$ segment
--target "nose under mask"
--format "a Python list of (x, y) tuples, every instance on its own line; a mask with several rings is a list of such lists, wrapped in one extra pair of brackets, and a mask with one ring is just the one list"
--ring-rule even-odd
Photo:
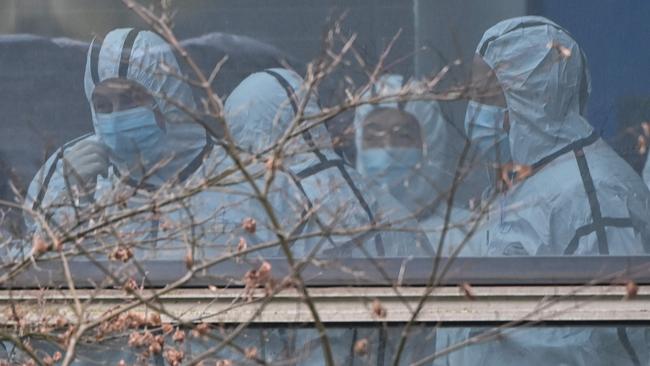
[(423, 175), (421, 164), (423, 156), (419, 149), (409, 148), (371, 148), (360, 151), (359, 159), (360, 163), (359, 169), (362, 175), (366, 177), (386, 190), (400, 202), (413, 212), (420, 210), (429, 202), (435, 198), (436, 194), (431, 183)]
[(422, 158), (421, 150), (408, 148), (370, 148), (359, 151), (359, 160), (360, 164), (359, 169), (362, 175), (372, 178), (384, 180), (390, 177), (400, 178), (412, 170), (414, 166), (420, 162)]
[(464, 123), (466, 132), (470, 139), (472, 144), (480, 155), (484, 157), (487, 161), (495, 163), (503, 163), (511, 160), (510, 149), (508, 135), (504, 127), (507, 109), (502, 107), (481, 104), (471, 100), (468, 104)]
[(157, 164), (159, 144), (166, 133), (157, 125), (154, 112), (148, 107), (138, 107), (131, 109), (104, 114), (96, 112), (94, 128), (96, 133), (103, 143), (107, 145), (111, 151), (113, 158), (132, 167), (144, 163)]

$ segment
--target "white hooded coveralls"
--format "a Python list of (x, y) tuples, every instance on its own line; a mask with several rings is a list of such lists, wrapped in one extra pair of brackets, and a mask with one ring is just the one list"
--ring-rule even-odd
[[(483, 256), (528, 255), (631, 255), (647, 253), (648, 245), (648, 223), (650, 219), (650, 194), (636, 173), (604, 142), (596, 135), (583, 114), (590, 87), (586, 59), (577, 44), (565, 30), (546, 18), (528, 16), (504, 20), (486, 31), (475, 52), (494, 70), (505, 95), (510, 124), (508, 136), (513, 162), (531, 167), (533, 174), (516, 183), (508, 190), (497, 197), (487, 230), (476, 234), (484, 241), (472, 240), (471, 245), (480, 245), (475, 250)], [(549, 326), (525, 327), (506, 332), (499, 338), (463, 348), (436, 360), (435, 365), (518, 365), (524, 363), (528, 365), (566, 364), (575, 365), (639, 365), (648, 363), (648, 333), (646, 327), (586, 326)], [(436, 349), (441, 350), (483, 332), (476, 328), (443, 328), (439, 329)]]

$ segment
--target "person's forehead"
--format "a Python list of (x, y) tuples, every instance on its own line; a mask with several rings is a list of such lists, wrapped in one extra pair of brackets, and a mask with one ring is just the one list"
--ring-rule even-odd
[(419, 123), (411, 114), (395, 109), (386, 108), (384, 109), (379, 109), (372, 112), (367, 116), (365, 124), (368, 129), (373, 130), (379, 130), (392, 131), (398, 128), (419, 130)]
[(126, 79), (116, 78), (104, 80), (95, 87), (94, 93), (106, 95), (116, 95), (134, 91), (134, 90), (147, 92), (143, 86), (136, 82)]
[(383, 148), (391, 146), (396, 147), (420, 147), (422, 142), (419, 123), (415, 117), (409, 113), (397, 109), (389, 108), (381, 108), (370, 113), (366, 118), (363, 131), (363, 147), (381, 147)]

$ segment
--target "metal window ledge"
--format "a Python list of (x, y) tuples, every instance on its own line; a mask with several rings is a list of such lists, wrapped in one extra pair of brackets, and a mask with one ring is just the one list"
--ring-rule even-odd
[[(639, 284), (650, 285), (650, 256), (578, 256), (546, 257), (536, 256), (532, 257), (455, 258), (441, 258), (437, 271), (447, 268), (444, 277), (436, 276), (442, 285), (456, 285), (464, 283), (475, 285), (570, 285), (622, 283), (632, 279)], [(395, 285), (424, 286), (428, 284), (434, 265), (434, 258), (388, 258), (364, 259), (342, 258), (313, 261), (305, 265), (301, 272), (302, 277), (309, 286), (333, 287), (338, 286), (390, 286)], [(164, 287), (184, 276), (187, 270), (183, 261), (157, 260), (140, 261), (137, 265), (131, 262), (126, 264), (101, 260), (94, 263), (73, 260), (68, 264), (77, 288), (107, 287), (112, 284), (106, 282), (106, 270), (120, 275), (119, 285), (129, 277), (150, 287)], [(224, 260), (199, 272), (183, 286), (204, 288), (209, 285), (224, 286), (242, 285), (242, 280), (246, 272), (259, 267), (260, 262), (254, 259), (242, 262)], [(11, 281), (0, 284), (0, 288), (64, 288), (69, 285), (60, 261), (41, 262), (23, 271)], [(281, 279), (292, 273), (285, 259), (269, 259), (274, 279)]]
[[(650, 286), (639, 286), (637, 296), (627, 299), (625, 286), (500, 286), (496, 287), (476, 287), (471, 289), (471, 298), (458, 287), (438, 287), (427, 299), (426, 304), (417, 320), (423, 322), (507, 322), (520, 320), (554, 322), (610, 322), (614, 321), (637, 322), (650, 321)], [(313, 318), (299, 295), (294, 289), (287, 289), (275, 295), (266, 305), (258, 316), (254, 317), (255, 313), (266, 300), (263, 289), (256, 290), (250, 303), (244, 300), (244, 289), (185, 289), (173, 291), (159, 297), (155, 304), (161, 305), (171, 314), (184, 322), (202, 321), (214, 323), (240, 323), (250, 320), (254, 323), (311, 323)], [(396, 322), (408, 322), (413, 311), (425, 288), (338, 287), (334, 288), (310, 288), (310, 294), (323, 322), (329, 323)], [(67, 291), (49, 290), (23, 290), (19, 291), (0, 291), (0, 324), (12, 324), (12, 305), (26, 322), (41, 322), (61, 316), (74, 320), (72, 293)], [(86, 307), (89, 320), (124, 307), (134, 299), (119, 290), (76, 290), (77, 297)], [(372, 303), (376, 298), (387, 311), (386, 318), (379, 319), (373, 316)], [(132, 311), (144, 314), (152, 312), (143, 305), (138, 305)], [(142, 290), (142, 297), (152, 296), (151, 290)], [(168, 316), (163, 315), (163, 321), (173, 321)]]

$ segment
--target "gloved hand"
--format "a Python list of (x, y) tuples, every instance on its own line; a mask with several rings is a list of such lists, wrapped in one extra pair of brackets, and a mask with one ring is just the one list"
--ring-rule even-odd
[(109, 163), (109, 152), (107, 147), (100, 142), (88, 140), (82, 140), (64, 151), (63, 162), (64, 173), (69, 183), (78, 189), (82, 196), (92, 196), (97, 180), (97, 174), (107, 178)]

